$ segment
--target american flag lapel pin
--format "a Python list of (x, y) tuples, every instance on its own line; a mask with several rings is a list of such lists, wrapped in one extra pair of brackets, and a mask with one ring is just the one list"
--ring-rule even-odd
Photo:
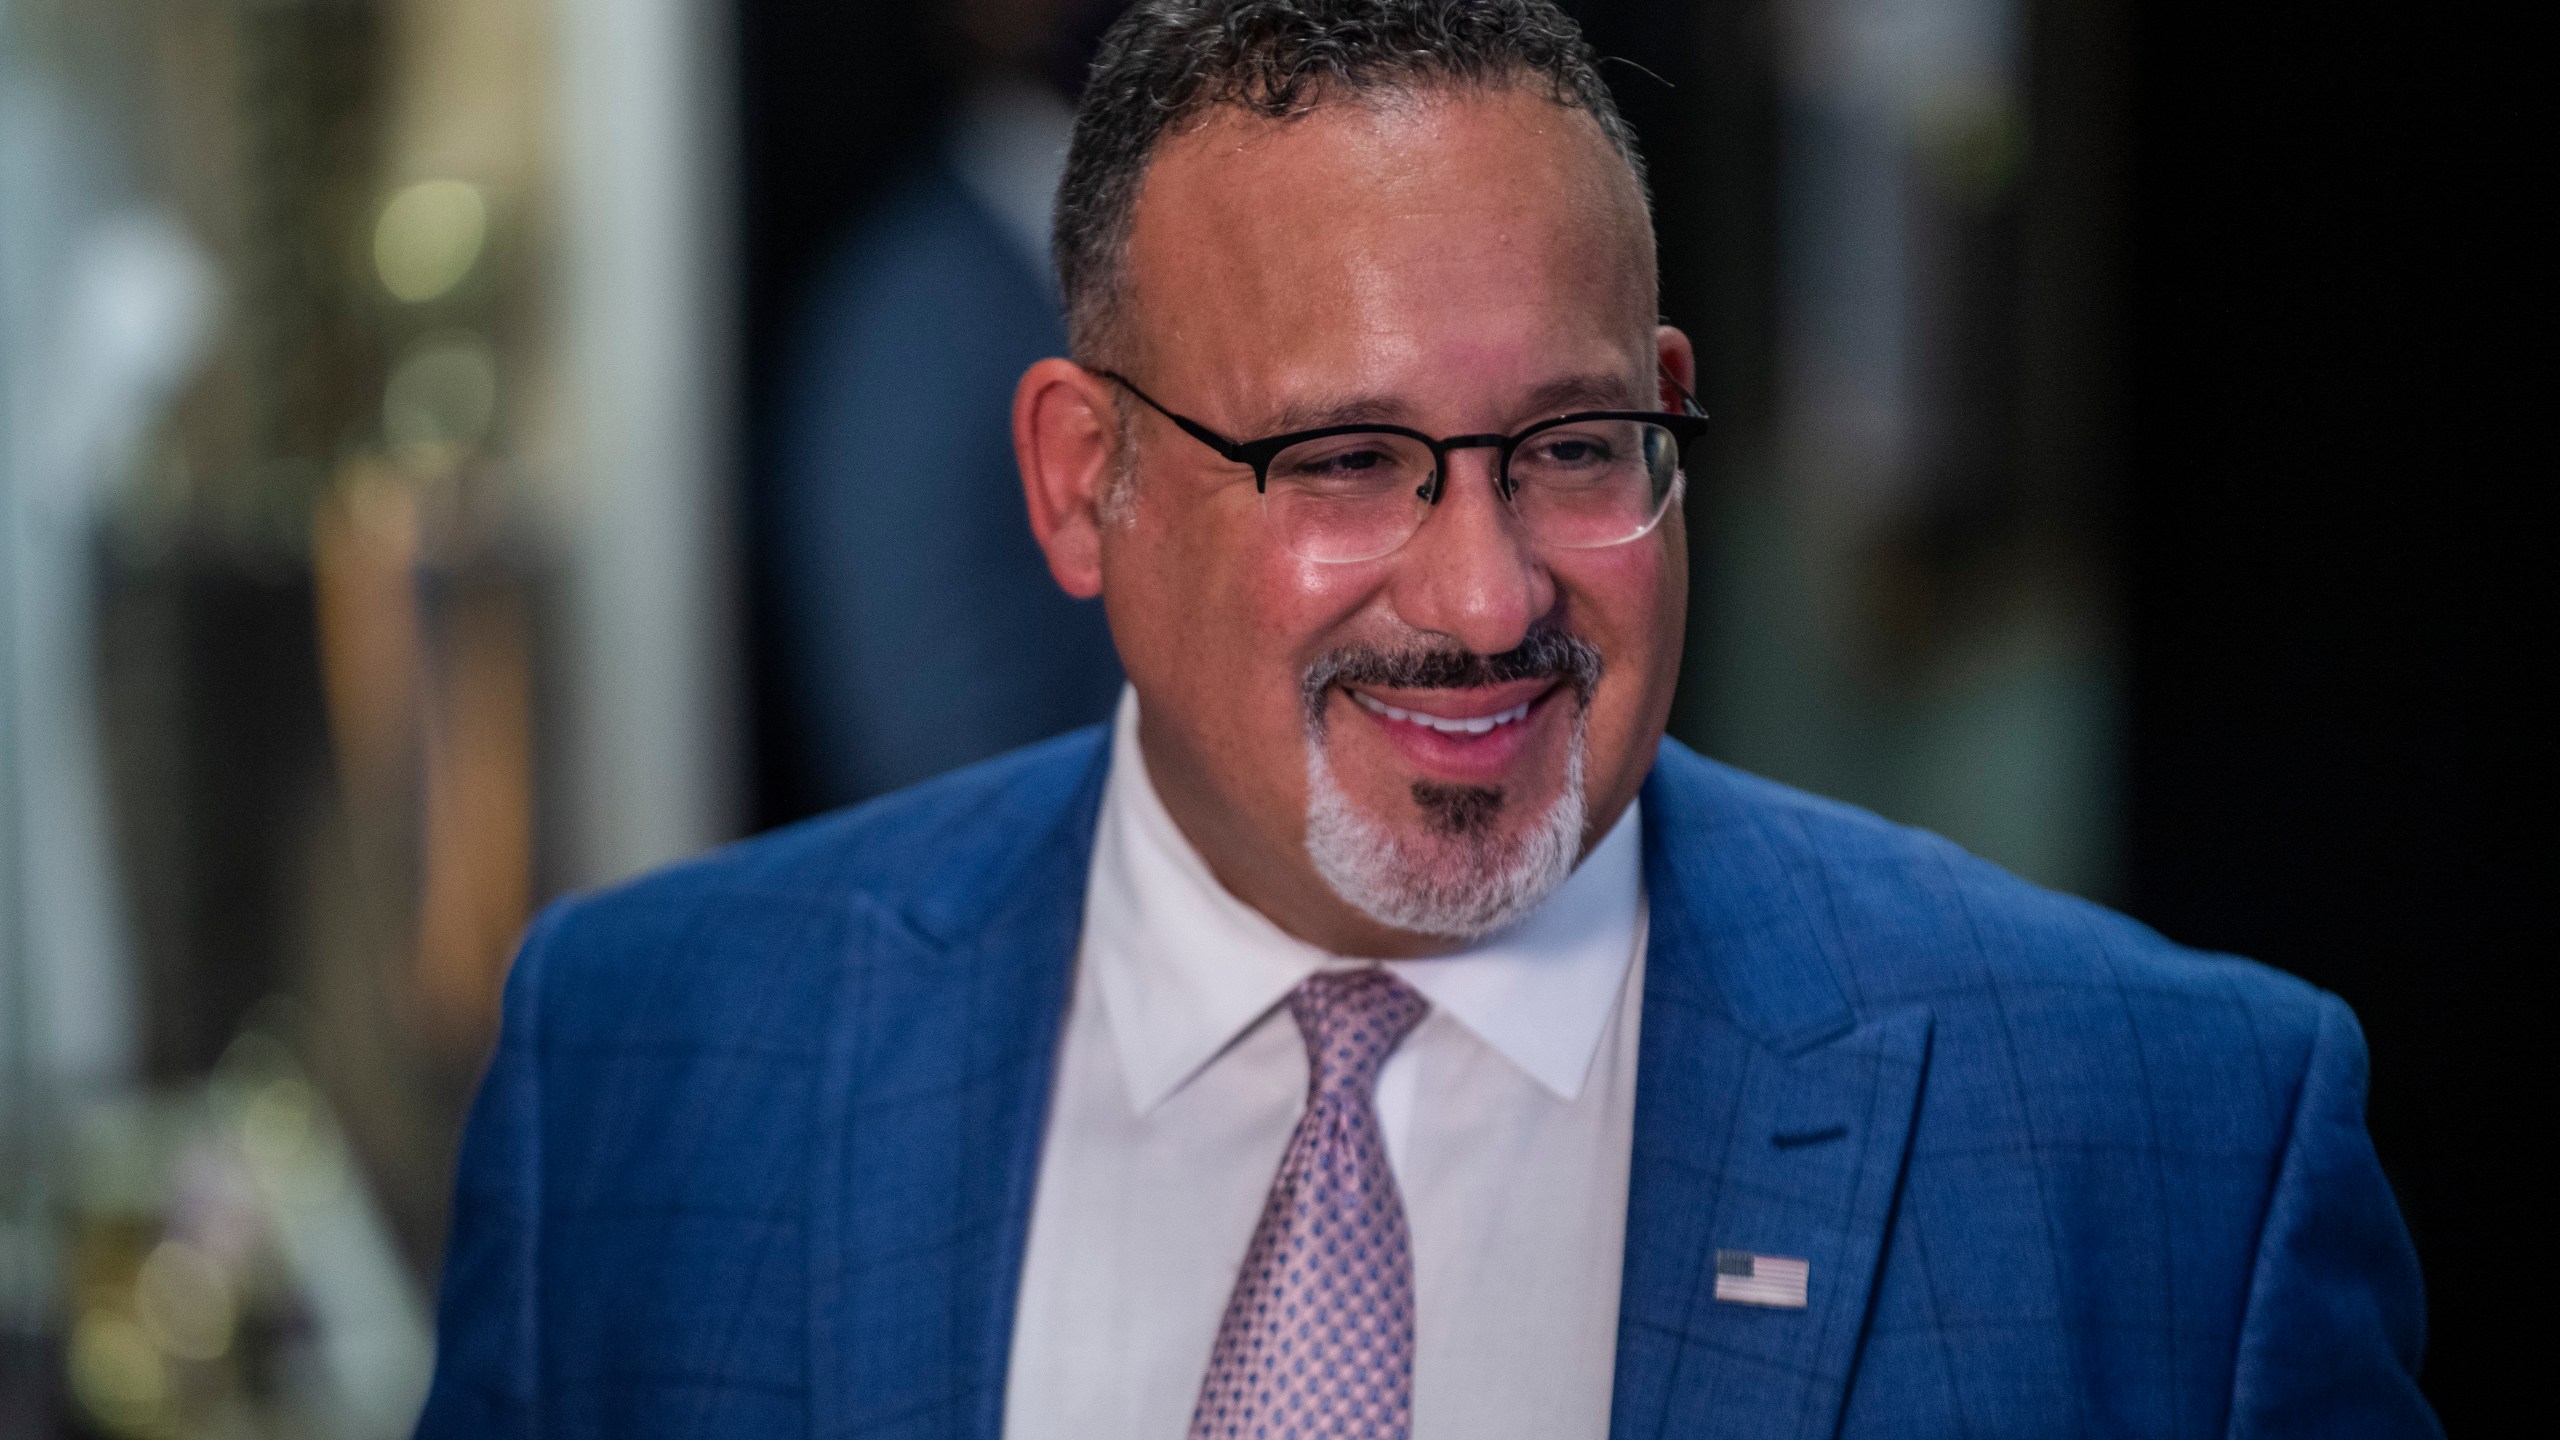
[(1770, 1308), (1805, 1309), (1810, 1264), (1805, 1259), (1756, 1254), (1743, 1250), (1720, 1249), (1715, 1252), (1714, 1300)]

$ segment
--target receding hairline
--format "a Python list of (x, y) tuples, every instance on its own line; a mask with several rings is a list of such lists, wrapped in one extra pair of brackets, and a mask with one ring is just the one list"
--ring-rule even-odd
[(1129, 256), (1139, 211), (1150, 180), (1169, 146), (1228, 118), (1282, 128), (1336, 105), (1380, 108), (1521, 94), (1580, 118), (1614, 164), (1600, 186), (1620, 199), (1633, 201), (1630, 214), (1639, 257), (1637, 283), (1647, 292), (1643, 310), (1650, 316), (1658, 299), (1659, 275), (1650, 193), (1640, 156), (1610, 126), (1609, 120), (1558, 87), (1546, 73), (1524, 63), (1485, 73), (1420, 72), (1351, 85), (1335, 82), (1312, 86), (1302, 101), (1284, 114), (1267, 113), (1240, 95), (1205, 99), (1168, 120), (1154, 135), (1122, 203), (1116, 206), (1103, 245), (1091, 254), (1096, 274), (1067, 296), (1070, 353), (1080, 364), (1116, 364), (1126, 336), (1117, 332), (1130, 311)]

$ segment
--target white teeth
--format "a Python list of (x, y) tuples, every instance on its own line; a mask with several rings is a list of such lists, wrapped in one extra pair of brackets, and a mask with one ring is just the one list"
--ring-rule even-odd
[(1354, 689), (1351, 696), (1364, 707), (1391, 720), (1418, 725), (1448, 734), (1480, 735), (1525, 718), (1531, 707), (1530, 701), (1492, 715), (1457, 719), (1445, 718), (1390, 705)]

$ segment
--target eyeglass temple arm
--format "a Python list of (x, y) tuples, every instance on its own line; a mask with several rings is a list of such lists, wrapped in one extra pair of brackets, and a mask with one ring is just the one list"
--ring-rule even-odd
[(1691, 391), (1672, 375), (1667, 366), (1663, 364), (1660, 368), (1662, 377), (1679, 395), (1687, 415), (1701, 420), (1710, 418)]
[(1120, 385), (1187, 433), (1218, 452), (1230, 462), (1246, 463), (1242, 445), (1195, 421), (1170, 410), (1124, 376), (1114, 371), (1095, 371), (1100, 377)]

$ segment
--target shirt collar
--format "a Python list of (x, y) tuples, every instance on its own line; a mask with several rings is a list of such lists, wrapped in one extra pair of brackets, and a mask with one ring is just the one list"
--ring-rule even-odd
[[(1114, 727), (1113, 752), (1092, 861), (1082, 951), (1096, 979), (1134, 1110), (1143, 1115), (1174, 1093), (1318, 968), (1356, 964), (1292, 937), (1223, 887), (1163, 805), (1138, 750), (1135, 690), (1124, 688)], [(1635, 948), (1643, 910), (1639, 807), (1633, 805), (1554, 895), (1518, 923), (1455, 954), (1386, 963), (1389, 969), (1558, 1098), (1569, 1101), (1579, 1094)]]

